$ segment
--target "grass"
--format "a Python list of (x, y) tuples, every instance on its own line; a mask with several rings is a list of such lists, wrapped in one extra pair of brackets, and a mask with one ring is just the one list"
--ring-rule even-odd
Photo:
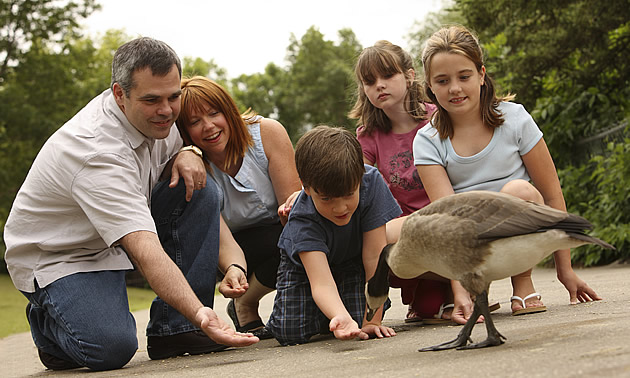
[[(28, 301), (25, 296), (15, 288), (8, 274), (0, 274), (0, 339), (12, 334), (31, 331), (26, 319), (25, 308)], [(151, 307), (150, 306), (151, 302), (155, 296), (154, 292), (149, 289), (145, 289), (129, 287), (127, 289), (130, 307), (131, 312)]]

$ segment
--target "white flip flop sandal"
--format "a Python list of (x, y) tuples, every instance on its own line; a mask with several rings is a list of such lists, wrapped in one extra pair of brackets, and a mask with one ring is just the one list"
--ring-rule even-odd
[(533, 313), (543, 312), (547, 311), (547, 307), (543, 305), (544, 306), (532, 307), (527, 307), (526, 300), (533, 298), (541, 299), (541, 295), (535, 291), (534, 293), (530, 294), (523, 298), (516, 296), (512, 296), (509, 301), (517, 300), (521, 302), (522, 307), (521, 309), (512, 311), (513, 316), (523, 315)]

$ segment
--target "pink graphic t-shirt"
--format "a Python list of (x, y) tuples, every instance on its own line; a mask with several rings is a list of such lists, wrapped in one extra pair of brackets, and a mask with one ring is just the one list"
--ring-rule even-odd
[[(423, 186), (414, 164), (413, 149), (413, 140), (419, 129), (426, 125), (430, 121), (426, 120), (419, 123), (413, 130), (403, 134), (397, 134), (392, 132), (384, 133), (376, 129), (369, 136), (364, 131), (364, 126), (360, 126), (357, 130), (357, 137), (362, 147), (364, 156), (376, 166), (386, 182), (391, 192), (403, 211), (403, 215), (407, 215), (427, 205), (430, 201)], [(429, 115), (436, 109), (434, 105), (428, 103), (426, 107)]]

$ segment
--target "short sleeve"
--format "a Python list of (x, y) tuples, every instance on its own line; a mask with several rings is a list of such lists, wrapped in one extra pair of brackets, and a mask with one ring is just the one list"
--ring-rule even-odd
[(521, 156), (527, 154), (540, 140), (543, 136), (542, 132), (531, 116), (522, 105), (518, 104), (513, 104), (518, 107), (515, 113), (515, 122), (518, 126), (518, 130), (520, 131), (520, 137), (518, 142), (519, 148), (519, 152)]
[(299, 257), (299, 253), (307, 251), (319, 251), (329, 255), (330, 251), (326, 241), (326, 232), (321, 225), (309, 218), (295, 217), (292, 221), (291, 233), (295, 234), (299, 233), (299, 237), (283, 239), (280, 247), (284, 250), (295, 265), (302, 266), (301, 260)]
[(360, 126), (357, 130), (357, 139), (361, 145), (364, 157), (373, 164), (376, 163), (377, 155), (376, 151), (377, 151), (376, 141), (374, 139), (372, 135), (368, 135), (365, 131), (365, 126)]
[(437, 165), (446, 166), (446, 149), (436, 129), (435, 129), (428, 124), (419, 130), (413, 140), (413, 145), (414, 165)]
[(360, 202), (361, 210), (361, 231), (366, 232), (377, 228), (385, 224), (389, 221), (399, 216), (403, 212), (390, 191), (382, 176), (377, 169), (366, 165), (366, 173), (364, 176), (364, 184), (362, 190)]

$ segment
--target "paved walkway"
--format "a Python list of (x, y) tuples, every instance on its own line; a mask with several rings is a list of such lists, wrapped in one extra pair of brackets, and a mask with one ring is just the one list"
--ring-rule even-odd
[[(493, 316), (496, 326), (507, 339), (505, 344), (497, 347), (466, 351), (416, 352), (419, 347), (434, 345), (454, 338), (461, 328), (457, 326), (406, 325), (403, 321), (407, 309), (400, 303), (400, 292), (396, 289), (391, 290), (393, 306), (386, 316), (385, 323), (397, 330), (398, 335), (390, 339), (362, 341), (338, 341), (331, 337), (320, 337), (305, 345), (282, 347), (274, 340), (265, 340), (253, 346), (200, 356), (189, 356), (153, 362), (148, 358), (144, 333), (148, 315), (147, 310), (134, 313), (138, 323), (139, 350), (126, 368), (114, 371), (93, 373), (89, 377), (135, 376), (140, 377), (156, 376), (279, 377), (411, 377), (415, 376), (476, 377), (630, 377), (630, 323), (627, 318), (630, 301), (630, 264), (577, 270), (579, 276), (604, 297), (604, 301), (568, 306), (568, 294), (551, 269), (534, 269), (534, 282), (549, 310), (544, 313), (515, 317), (511, 316), (508, 298), (512, 295), (509, 279), (494, 282), (491, 288), (490, 299), (500, 301), (502, 306)], [(58, 372), (47, 371), (39, 361), (29, 333), (23, 333), (0, 339), (1, 377), (84, 375), (87, 369)], [(260, 311), (264, 318), (271, 312), (273, 294), (263, 298)], [(220, 316), (229, 321), (225, 311), (226, 299), (217, 296), (215, 306)], [(477, 324), (472, 335), (475, 342), (485, 338), (485, 327)]]

